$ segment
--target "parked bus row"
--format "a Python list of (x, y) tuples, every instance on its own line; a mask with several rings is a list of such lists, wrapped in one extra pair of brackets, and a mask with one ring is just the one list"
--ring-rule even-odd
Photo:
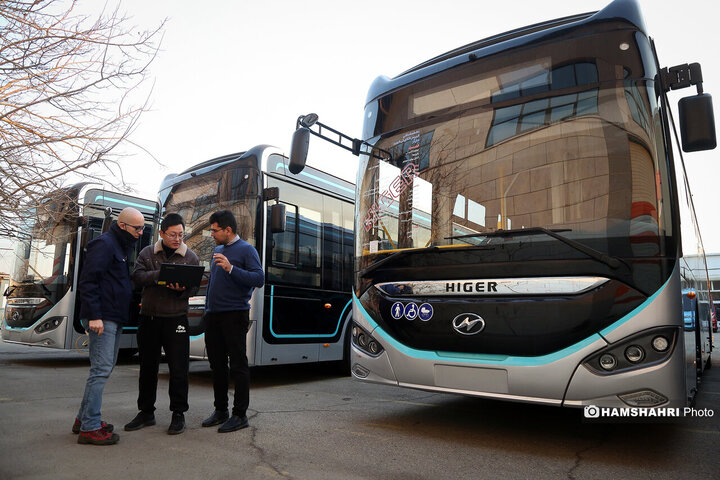
[[(150, 201), (146, 210), (150, 224), (166, 213), (180, 213), (186, 221), (186, 242), (208, 266), (214, 242), (207, 231), (210, 213), (227, 207), (239, 220), (239, 234), (259, 250), (267, 282), (252, 295), (247, 352), (251, 365), (346, 359), (355, 379), (398, 386), (508, 400), (567, 406), (684, 406), (693, 401), (712, 352), (711, 314), (707, 269), (690, 269), (685, 255), (705, 257), (680, 147), (673, 149), (675, 125), (666, 93), (693, 85), (698, 93), (680, 100), (679, 122), (683, 152), (716, 148), (711, 98), (703, 92), (699, 64), (661, 68), (636, 0), (616, 0), (601, 11), (553, 20), (490, 37), (433, 58), (392, 78), (378, 76), (367, 95), (362, 139), (352, 138), (319, 122), (316, 114), (299, 117), (289, 159), (266, 145), (205, 162), (162, 181), (157, 206)], [(31, 240), (69, 260), (41, 278), (28, 275), (27, 290), (11, 287), (6, 340), (72, 349), (82, 337), (75, 316), (74, 288), (85, 242), (101, 229), (103, 210), (79, 195), (72, 234), (50, 238), (32, 228)], [(356, 186), (304, 165), (311, 135), (322, 137), (360, 156)], [(191, 301), (192, 355), (203, 357), (202, 325), (203, 289)], [(52, 273), (62, 270), (69, 278), (61, 284)], [(66, 242), (72, 255), (57, 249)]]
[[(273, 147), (259, 146), (250, 150), (206, 161), (178, 174), (168, 175), (159, 189), (159, 203), (99, 189), (89, 185), (79, 185), (54, 194), (52, 205), (45, 205), (27, 230), (16, 267), (15, 281), (5, 292), (8, 302), (3, 329), (3, 341), (62, 349), (87, 349), (87, 336), (80, 324), (76, 286), (86, 244), (107, 229), (123, 208), (133, 206), (145, 214), (147, 226), (130, 262), (131, 269), (140, 250), (154, 240), (161, 216), (178, 212), (186, 221), (185, 242), (199, 257), (208, 272), (214, 243), (208, 231), (210, 214), (221, 209), (230, 209), (238, 220), (238, 234), (258, 249), (266, 274), (266, 286), (255, 290), (252, 297), (247, 351), (250, 365), (347, 360), (353, 257), (354, 184), (311, 168), (297, 176), (287, 174), (287, 158)], [(202, 319), (205, 302), (205, 281), (197, 295), (190, 299), (189, 323), (191, 357), (206, 358)], [(130, 326), (125, 328), (120, 350), (126, 354), (135, 354), (140, 291), (136, 291)], [(272, 228), (272, 211), (279, 226)]]

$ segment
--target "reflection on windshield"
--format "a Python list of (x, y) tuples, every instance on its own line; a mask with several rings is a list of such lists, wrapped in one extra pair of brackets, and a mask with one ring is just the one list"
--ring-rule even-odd
[(238, 223), (238, 235), (255, 246), (255, 224), (258, 203), (257, 170), (245, 167), (239, 167), (233, 164), (203, 174), (192, 177), (172, 187), (163, 205), (163, 213), (179, 213), (186, 222), (184, 242), (197, 254), (202, 264), (209, 268), (212, 252), (216, 245), (209, 232), (210, 225), (209, 220), (211, 214), (224, 208), (233, 211)]
[[(359, 256), (429, 246), (477, 245), (483, 240), (474, 234), (537, 227), (565, 231), (564, 236), (592, 244), (599, 251), (624, 256), (659, 256), (670, 223), (661, 198), (666, 190), (664, 167), (658, 162), (657, 147), (662, 145), (652, 82), (627, 79), (628, 68), (598, 68), (595, 61), (572, 62), (551, 68), (549, 59), (514, 70), (507, 67), (483, 83), (484, 95), (474, 96), (457, 84), (450, 89), (436, 89), (428, 94), (421, 92), (406, 97), (412, 106), (407, 118), (434, 111), (445, 112), (417, 126), (377, 138), (375, 146), (393, 152), (392, 163), (366, 157), (361, 162), (357, 252)], [(393, 108), (402, 109), (402, 91), (379, 101), (385, 120), (395, 118)], [(609, 252), (609, 238), (625, 238), (623, 252)], [(510, 236), (501, 241), (515, 241)]]
[(48, 297), (53, 302), (58, 300), (71, 285), (71, 248), (77, 226), (78, 207), (77, 200), (78, 191), (75, 187), (63, 190), (53, 191), (48, 196), (50, 200), (40, 203), (26, 220), (26, 224), (18, 229), (21, 234), (15, 250), (14, 270), (12, 275), (13, 283), (25, 285), (22, 289), (17, 289), (15, 294), (22, 296)]

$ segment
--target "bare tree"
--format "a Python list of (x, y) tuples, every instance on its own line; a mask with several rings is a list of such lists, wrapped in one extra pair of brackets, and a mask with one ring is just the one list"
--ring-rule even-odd
[(110, 178), (113, 185), (123, 187), (124, 183), (118, 164), (119, 156), (114, 151), (119, 144), (126, 141), (146, 107), (148, 68), (158, 51), (163, 23), (153, 30), (138, 32), (118, 10), (104, 11), (95, 18), (79, 14), (75, 0), (0, 0), (0, 235), (13, 236), (19, 224), (26, 223), (27, 214), (36, 215), (38, 207), (52, 203), (69, 183)]

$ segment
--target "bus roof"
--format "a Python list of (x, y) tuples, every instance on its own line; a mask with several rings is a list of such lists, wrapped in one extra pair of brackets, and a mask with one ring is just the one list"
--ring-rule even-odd
[(646, 33), (645, 23), (637, 0), (615, 0), (600, 11), (570, 16), (526, 26), (480, 40), (439, 55), (408, 70), (391, 79), (386, 76), (378, 76), (369, 89), (366, 104), (387, 93), (426, 77), (466, 63), (495, 54), (551, 38), (590, 24), (618, 20), (627, 22)]

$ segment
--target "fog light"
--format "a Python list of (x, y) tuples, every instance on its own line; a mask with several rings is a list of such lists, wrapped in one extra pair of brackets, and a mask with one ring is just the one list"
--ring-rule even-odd
[(663, 352), (667, 350), (669, 346), (669, 342), (665, 337), (661, 336), (656, 336), (652, 341), (652, 348), (659, 352)]
[(640, 362), (644, 357), (644, 350), (640, 347), (636, 345), (630, 345), (625, 351), (625, 356), (629, 362), (635, 363)]
[(354, 364), (351, 369), (352, 372), (356, 377), (361, 378), (365, 378), (369, 375), (370, 371), (358, 364)]
[(649, 390), (646, 390), (617, 396), (626, 404), (633, 407), (654, 407), (665, 403), (669, 400), (664, 396), (656, 392)]
[(609, 371), (615, 368), (617, 364), (617, 360), (613, 355), (609, 354), (605, 354), (600, 357), (599, 362), (600, 365), (604, 370)]

